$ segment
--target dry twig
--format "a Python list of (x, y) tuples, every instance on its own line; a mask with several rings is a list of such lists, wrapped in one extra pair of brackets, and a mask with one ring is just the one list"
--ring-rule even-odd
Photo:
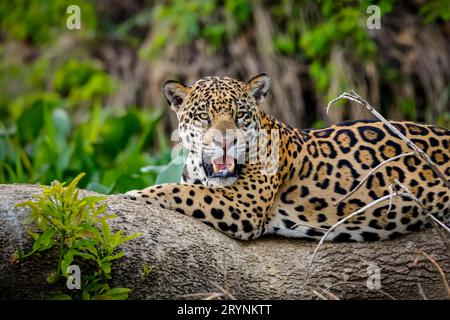
[(349, 193), (334, 203), (334, 206), (336, 206), (340, 204), (340, 203), (344, 201), (354, 193), (366, 182), (368, 178), (383, 166), (388, 163), (396, 160), (402, 157), (411, 156), (416, 154), (415, 152), (411, 152), (409, 153), (405, 153), (388, 159), (384, 161), (371, 170), (356, 187), (352, 189)]
[(307, 268), (305, 276), (305, 281), (308, 279), (311, 268), (315, 258), (319, 250), (323, 243), (330, 234), (332, 232), (340, 225), (351, 218), (360, 214), (367, 210), (369, 208), (379, 203), (387, 200), (391, 198), (393, 196), (391, 195), (387, 195), (374, 201), (352, 213), (344, 218), (340, 220), (329, 228), (322, 237), (314, 250), (310, 261)]
[[(340, 298), (333, 293), (326, 289), (320, 288), (319, 288), (324, 294), (321, 293), (317, 290), (312, 289), (312, 292), (316, 294), (317, 296), (323, 300), (340, 300)], [(328, 295), (328, 299), (327, 297)]]
[(449, 298), (450, 296), (450, 287), (447, 280), (445, 275), (442, 269), (438, 263), (437, 264), (436, 260), (422, 250), (419, 250), (418, 253), (422, 255), (428, 259), (438, 271), (443, 282), (447, 291)]
[[(450, 190), (450, 182), (423, 150), (418, 147), (387, 120), (363, 98), (352, 90), (342, 94), (328, 103), (326, 111), (328, 112), (331, 105), (337, 101), (343, 99), (347, 99), (358, 103), (367, 109), (410, 147), (414, 151), (409, 153), (404, 153), (386, 160), (371, 170), (359, 184), (345, 196), (336, 202), (335, 206), (345, 200), (359, 189), (366, 181), (370, 176), (387, 163), (394, 161), (402, 157), (416, 155), (428, 163), (432, 169)], [(368, 209), (384, 201), (389, 200), (389, 204), (388, 213), (392, 208), (392, 204), (394, 197), (399, 196), (408, 198), (417, 203), (427, 218), (435, 227), (438, 224), (450, 232), (450, 229), (442, 223), (435, 217), (431, 215), (421, 201), (411, 193), (407, 187), (395, 179), (396, 184), (405, 191), (400, 193), (395, 189), (395, 185), (389, 185), (390, 194), (382, 197), (368, 204), (340, 220), (328, 229), (322, 237), (314, 250), (306, 271), (304, 286), (306, 285), (315, 258), (320, 248), (329, 235), (340, 225), (346, 221), (362, 213)], [(442, 234), (437, 230), (438, 233), (445, 246), (450, 250)], [(445, 281), (447, 289), (448, 284)]]
[(419, 283), (417, 283), (419, 293), (423, 300), (428, 300), (428, 299), (424, 292), (422, 285)]
[(422, 202), (422, 201), (412, 194), (412, 193), (405, 185), (401, 183), (396, 179), (395, 180), (396, 184), (400, 186), (405, 192), (401, 193), (398, 194), (405, 197), (406, 197), (414, 201), (421, 209), (425, 216), (430, 222), (430, 223), (435, 229), (442, 242), (446, 248), (450, 255), (450, 247), (444, 236), (440, 231), (439, 226), (442, 226), (447, 231), (450, 233), (450, 229), (441, 222), (428, 211)]
[(374, 108), (363, 98), (356, 93), (352, 90), (349, 91), (342, 94), (338, 97), (334, 99), (329, 102), (326, 109), (327, 114), (332, 104), (342, 99), (345, 99), (356, 102), (366, 108), (370, 112), (377, 118), (381, 121), (393, 132), (409, 146), (415, 153), (418, 156), (428, 163), (432, 169), (450, 190), (450, 182), (436, 165), (425, 152), (416, 145), (408, 138), (404, 135), (394, 126), (388, 121)]

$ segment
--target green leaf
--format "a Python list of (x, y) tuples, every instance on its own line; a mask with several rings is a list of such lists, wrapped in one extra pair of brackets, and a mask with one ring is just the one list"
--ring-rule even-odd
[(132, 290), (128, 288), (114, 288), (107, 291), (103, 294), (92, 297), (92, 300), (124, 300), (128, 298), (129, 294)]
[(122, 239), (120, 243), (122, 244), (122, 243), (130, 241), (142, 236), (144, 234), (142, 233), (136, 233), (131, 235), (130, 235), (123, 238)]
[(138, 117), (135, 113), (127, 113), (126, 115), (119, 117), (111, 117), (107, 119), (102, 128), (101, 137), (101, 141), (97, 147), (99, 151), (108, 155), (112, 156), (116, 154), (125, 148), (131, 137), (141, 129), (141, 124)]
[(127, 174), (123, 174), (118, 177), (115, 185), (113, 191), (115, 193), (124, 193), (130, 190), (137, 189), (141, 189), (146, 187), (146, 183), (144, 179), (142, 177), (129, 175)]
[(87, 253), (76, 250), (71, 250), (71, 252), (72, 252), (74, 256), (79, 256), (87, 260), (94, 260), (95, 262), (96, 258), (94, 255)]
[[(67, 190), (70, 190), (68, 191), (75, 189), (79, 182), (79, 181), (87, 174), (83, 172), (81, 173), (75, 178), (74, 178), (67, 188)], [(86, 200), (86, 198), (83, 199)]]
[(120, 251), (120, 252), (112, 256), (109, 256), (105, 258), (106, 261), (110, 261), (122, 258), (125, 254), (125, 252), (124, 251)]
[(68, 274), (67, 273), (68, 267), (72, 264), (73, 260), (73, 252), (72, 250), (68, 250), (64, 255), (61, 264), (61, 273), (65, 276), (67, 277)]
[(57, 272), (53, 272), (49, 275), (48, 275), (46, 279), (47, 283), (52, 284), (56, 284), (59, 279), (59, 274), (55, 273)]
[(72, 300), (72, 297), (70, 295), (64, 294), (58, 294), (50, 298), (50, 300)]
[(37, 237), (36, 241), (33, 245), (33, 251), (36, 252), (42, 251), (46, 250), (50, 248), (56, 243), (54, 239), (53, 238), (55, 234), (55, 230), (50, 228), (44, 231), (41, 235)]
[(62, 137), (66, 137), (69, 133), (71, 128), (71, 122), (69, 117), (67, 113), (64, 109), (60, 108), (56, 108), (58, 109), (53, 110), (52, 117), (52, 123), (57, 132), (58, 136)]
[(180, 182), (182, 173), (187, 156), (185, 155), (181, 155), (170, 162), (167, 166), (162, 169), (158, 175), (156, 180), (156, 184), (171, 183), (176, 183)]
[(88, 293), (85, 289), (83, 292), (82, 290), (82, 299), (85, 300), (90, 300), (91, 297), (90, 296), (89, 291)]
[(110, 194), (114, 186), (115, 185), (113, 185), (109, 187), (97, 182), (90, 182), (86, 187), (87, 190), (93, 191), (99, 193), (106, 194)]
[(103, 237), (107, 243), (110, 240), (111, 236), (110, 228), (108, 224), (106, 222), (102, 222), (101, 226), (102, 230)]
[(111, 273), (111, 263), (107, 262), (103, 262), (103, 261), (98, 264), (99, 266), (105, 274), (107, 274)]

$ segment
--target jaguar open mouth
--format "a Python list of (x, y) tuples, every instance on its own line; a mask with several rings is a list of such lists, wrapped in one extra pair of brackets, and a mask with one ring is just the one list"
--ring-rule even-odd
[(203, 161), (203, 165), (206, 174), (208, 178), (219, 178), (238, 177), (240, 170), (240, 164), (238, 164), (235, 158), (228, 156), (224, 156), (218, 158), (207, 161)]

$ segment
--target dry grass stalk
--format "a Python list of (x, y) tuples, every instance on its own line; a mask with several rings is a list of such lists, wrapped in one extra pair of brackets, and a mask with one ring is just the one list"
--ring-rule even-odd
[(318, 251), (323, 243), (330, 234), (332, 232), (340, 225), (344, 223), (346, 221), (362, 213), (371, 207), (390, 199), (393, 196), (390, 194), (376, 200), (361, 208), (342, 219), (340, 220), (329, 228), (326, 233), (322, 236), (318, 244), (313, 252), (312, 257), (307, 269), (305, 277), (306, 279), (309, 275), (310, 270)]
[(412, 193), (406, 186), (401, 183), (396, 179), (395, 178), (395, 182), (406, 192), (400, 193), (398, 193), (399, 195), (410, 199), (414, 201), (421, 209), (425, 216), (429, 221), (430, 223), (435, 229), (443, 244), (446, 248), (450, 255), (450, 247), (445, 237), (440, 231), (439, 226), (442, 226), (446, 231), (450, 233), (450, 229), (441, 222), (428, 211), (422, 202), (422, 201), (412, 194)]
[(449, 297), (450, 297), (450, 287), (447, 280), (445, 275), (442, 269), (437, 261), (432, 257), (425, 252), (421, 250), (418, 250), (419, 255), (420, 254), (429, 260), (437, 270), (438, 271), (446, 289)]
[(428, 300), (428, 298), (425, 294), (422, 286), (420, 283), (417, 283), (419, 294), (422, 298), (424, 300)]
[(329, 102), (326, 109), (328, 114), (328, 112), (332, 104), (342, 99), (345, 99), (356, 102), (364, 107), (383, 123), (412, 149), (414, 150), (415, 154), (421, 158), (429, 164), (432, 169), (450, 190), (450, 182), (436, 165), (425, 152), (416, 145), (408, 138), (404, 135), (394, 126), (388, 121), (374, 108), (363, 98), (356, 93), (352, 90), (348, 91), (350, 92), (345, 92), (338, 97), (334, 99)]
[(344, 201), (353, 194), (366, 182), (368, 178), (381, 168), (383, 166), (388, 163), (396, 160), (402, 157), (411, 156), (417, 154), (415, 152), (411, 152), (409, 153), (405, 153), (388, 159), (384, 161), (371, 170), (356, 187), (343, 197), (334, 203), (334, 206), (336, 206), (340, 204), (340, 203)]
[[(326, 111), (328, 112), (332, 104), (341, 99), (347, 99), (358, 103), (363, 106), (373, 114), (404, 141), (406, 142), (408, 146), (414, 150), (414, 152), (399, 155), (395, 157), (388, 159), (370, 171), (362, 181), (348, 194), (343, 198), (339, 200), (336, 204), (340, 203), (346, 199), (352, 194), (357, 191), (368, 178), (372, 174), (385, 164), (398, 159), (398, 158), (410, 155), (416, 155), (426, 161), (435, 172), (450, 189), (450, 183), (445, 177), (436, 165), (428, 156), (425, 152), (418, 147), (410, 140), (405, 136), (370, 105), (367, 101), (351, 90), (342, 94), (328, 103)], [(420, 207), (432, 224), (436, 226), (438, 219), (431, 215), (420, 200), (411, 193), (407, 187), (402, 184), (396, 179), (395, 182), (399, 186), (406, 191), (401, 193), (397, 192), (394, 185), (389, 185), (390, 194), (382, 197), (370, 203), (347, 216), (339, 221), (328, 229), (322, 237), (313, 252), (310, 263), (308, 265), (305, 276), (305, 281), (304, 285), (306, 285), (308, 280), (311, 268), (319, 250), (323, 243), (327, 238), (337, 227), (353, 217), (362, 213), (371, 207), (389, 199), (389, 211), (391, 210), (393, 198), (397, 196), (401, 196), (406, 197), (416, 202)], [(442, 235), (438, 232), (444, 244), (448, 249), (447, 243)], [(444, 226), (445, 229), (450, 232), (450, 229), (439, 221), (439, 225)]]

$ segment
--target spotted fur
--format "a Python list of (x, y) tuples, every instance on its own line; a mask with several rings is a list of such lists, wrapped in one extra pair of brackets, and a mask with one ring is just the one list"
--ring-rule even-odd
[[(280, 132), (279, 166), (275, 174), (264, 174), (265, 163), (242, 164), (238, 177), (208, 179), (203, 167), (197, 163), (195, 152), (190, 153), (183, 172), (182, 183), (157, 185), (140, 191), (132, 191), (128, 193), (129, 198), (191, 216), (237, 239), (253, 239), (265, 234), (275, 234), (298, 238), (318, 239), (335, 223), (371, 202), (389, 193), (389, 186), (397, 179), (411, 190), (424, 204), (428, 211), (440, 219), (449, 219), (450, 191), (425, 162), (414, 156), (404, 157), (387, 164), (369, 178), (361, 189), (337, 206), (332, 204), (348, 193), (375, 167), (383, 161), (397, 155), (411, 151), (408, 146), (381, 122), (369, 121), (344, 122), (324, 129), (302, 130), (293, 128), (264, 113), (259, 107), (269, 87), (270, 79), (265, 75), (260, 75), (246, 83), (229, 78), (206, 77), (189, 87), (176, 82), (165, 83), (164, 91), (169, 103), (177, 113), (182, 139), (202, 144), (202, 134), (209, 128), (260, 128)], [(392, 238), (420, 229), (427, 223), (424, 215), (414, 202), (406, 198), (395, 198), (389, 211), (389, 202), (384, 202), (345, 222), (329, 235), (329, 240), (343, 240), (370, 241)], [(393, 125), (425, 151), (444, 173), (446, 177), (450, 177), (450, 131), (440, 127), (409, 122), (392, 122)], [(197, 131), (192, 129), (191, 123), (196, 123)]]

